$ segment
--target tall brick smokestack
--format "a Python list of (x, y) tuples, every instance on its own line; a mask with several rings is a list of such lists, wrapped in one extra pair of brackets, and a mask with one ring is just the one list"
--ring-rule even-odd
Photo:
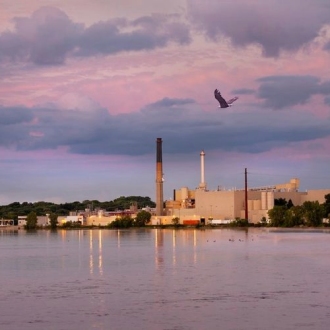
[(157, 138), (156, 143), (157, 147), (156, 162), (156, 215), (158, 216), (162, 216), (163, 214), (163, 178), (162, 157), (162, 140), (161, 138)]

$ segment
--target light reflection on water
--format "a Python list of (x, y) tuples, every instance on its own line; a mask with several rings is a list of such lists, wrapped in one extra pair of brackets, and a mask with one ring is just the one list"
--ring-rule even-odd
[(89, 329), (188, 329), (328, 329), (330, 322), (329, 276), (330, 272), (330, 236), (327, 230), (307, 231), (253, 229), (245, 230), (218, 229), (212, 230), (177, 230), (98, 230), (40, 231), (33, 233), (22, 231), (0, 230), (0, 308), (1, 312), (0, 329), (54, 329), (58, 330)]

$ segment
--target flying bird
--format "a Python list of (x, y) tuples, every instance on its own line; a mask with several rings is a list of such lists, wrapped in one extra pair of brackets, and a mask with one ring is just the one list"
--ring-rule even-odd
[(218, 101), (220, 105), (218, 106), (221, 108), (226, 108), (232, 105), (232, 103), (238, 99), (238, 97), (236, 96), (228, 101), (227, 101), (222, 97), (220, 91), (219, 93), (218, 89), (215, 89), (214, 94), (215, 97)]

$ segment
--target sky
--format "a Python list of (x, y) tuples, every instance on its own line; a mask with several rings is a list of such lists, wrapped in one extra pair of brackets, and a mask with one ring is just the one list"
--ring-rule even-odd
[[(48, 201), (57, 203), (90, 200), (109, 201), (121, 196), (148, 196), (155, 201), (156, 139), (163, 138), (164, 199), (172, 199), (173, 191), (182, 187), (197, 188), (200, 182), (200, 151), (205, 150), (205, 179), (208, 189), (244, 189), (244, 172), (247, 167), (249, 188), (285, 183), (292, 178), (300, 178), (300, 191), (330, 188), (330, 2), (326, 0), (166, 0), (0, 0), (0, 203)], [(215, 88), (220, 90), (224, 98), (239, 97), (232, 107), (220, 110), (213, 94)]]

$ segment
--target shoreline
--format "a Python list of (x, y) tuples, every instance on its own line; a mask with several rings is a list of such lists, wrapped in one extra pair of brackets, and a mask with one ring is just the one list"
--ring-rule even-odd
[(33, 230), (27, 230), (19, 226), (15, 225), (16, 226), (1, 226), (0, 229), (2, 231), (32, 231), (47, 230), (51, 231), (64, 230), (137, 230), (135, 229), (142, 230), (140, 229), (149, 230), (158, 229), (187, 230), (196, 229), (200, 230), (227, 229), (241, 230), (258, 229), (265, 229), (271, 232), (311, 232), (326, 231), (330, 232), (330, 226), (312, 227), (279, 227), (257, 226), (248, 226), (240, 227), (225, 225), (207, 226), (176, 226), (170, 225), (148, 226), (140, 227), (118, 228), (110, 228), (106, 226), (93, 226), (67, 227), (58, 227), (54, 229), (47, 227), (40, 227)]

